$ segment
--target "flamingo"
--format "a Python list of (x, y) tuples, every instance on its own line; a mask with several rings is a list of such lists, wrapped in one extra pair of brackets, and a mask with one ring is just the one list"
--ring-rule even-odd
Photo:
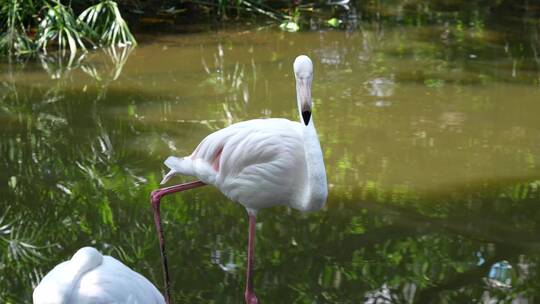
[(70, 260), (61, 263), (54, 268), (45, 276), (33, 291), (33, 304), (80, 304), (103, 303), (148, 304), (165, 304), (164, 298), (157, 288), (144, 277), (126, 266), (111, 256), (104, 256), (93, 247), (83, 247), (76, 252)]
[(254, 304), (258, 303), (253, 287), (254, 241), (257, 211), (271, 206), (284, 205), (302, 211), (314, 211), (322, 208), (327, 198), (327, 182), (323, 156), (312, 116), (311, 86), (313, 74), (313, 64), (309, 57), (302, 55), (296, 58), (293, 65), (296, 82), (297, 102), (301, 122), (294, 122), (283, 118), (256, 119), (237, 123), (208, 135), (189, 156), (180, 158), (172, 156), (166, 159), (165, 164), (171, 170), (163, 177), (162, 185), (175, 175), (195, 176), (199, 180), (156, 190), (151, 193), (151, 199), (162, 259), (167, 303), (170, 303), (170, 284), (160, 211), (160, 201), (163, 196), (203, 186), (208, 184), (216, 187), (231, 200), (239, 203), (246, 208), (249, 219), (246, 282), (244, 297), (247, 304)]

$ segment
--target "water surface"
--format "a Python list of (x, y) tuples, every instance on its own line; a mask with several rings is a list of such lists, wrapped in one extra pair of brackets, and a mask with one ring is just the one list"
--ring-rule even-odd
[[(20, 64), (2, 64), (0, 78), (0, 283), (0, 299), (8, 303), (29, 302), (33, 286), (54, 265), (70, 257), (81, 246), (90, 245), (116, 257), (161, 287), (159, 254), (148, 197), (165, 171), (162, 161), (169, 155), (187, 155), (210, 132), (243, 120), (265, 117), (283, 117), (297, 121), (292, 63), (297, 54), (307, 54), (313, 59), (315, 72), (313, 91), (315, 120), (326, 162), (330, 194), (326, 207), (318, 213), (304, 214), (282, 207), (261, 211), (257, 228), (255, 286), (262, 303), (375, 303), (375, 298), (398, 303), (456, 302), (537, 297), (540, 286), (537, 267), (540, 257), (540, 119), (540, 62), (535, 51), (540, 47), (537, 22), (525, 27), (527, 35), (515, 36), (522, 28), (503, 30), (497, 26), (438, 22), (419, 26), (403, 24), (391, 26), (369, 21), (357, 30), (320, 30), (288, 34), (272, 28), (222, 30), (173, 36), (142, 36), (143, 44), (132, 50), (96, 51), (71, 60), (49, 57)], [(243, 294), (247, 218), (242, 207), (225, 199), (216, 189), (206, 187), (164, 200), (164, 213), (173, 283), (173, 296), (177, 303), (241, 303)], [(191, 180), (179, 177), (175, 182)]]

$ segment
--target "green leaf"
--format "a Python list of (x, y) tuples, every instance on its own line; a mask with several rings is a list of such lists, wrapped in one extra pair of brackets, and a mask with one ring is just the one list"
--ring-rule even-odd
[(336, 28), (340, 26), (342, 22), (340, 19), (336, 18), (332, 18), (330, 19), (329, 19), (325, 22), (330, 26)]

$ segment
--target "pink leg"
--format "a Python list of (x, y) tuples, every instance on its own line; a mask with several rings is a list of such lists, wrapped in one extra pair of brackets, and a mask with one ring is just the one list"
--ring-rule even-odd
[(248, 211), (249, 221), (249, 227), (248, 250), (248, 257), (247, 266), (246, 283), (245, 298), (246, 304), (259, 304), (255, 294), (253, 290), (253, 275), (254, 253), (254, 242), (255, 234), (256, 214)]
[(154, 219), (158, 235), (162, 260), (166, 295), (166, 303), (169, 304), (171, 303), (170, 291), (170, 284), (167, 259), (165, 248), (165, 243), (162, 226), (160, 212), (160, 201), (162, 197), (166, 195), (191, 189), (199, 187), (206, 185), (206, 184), (200, 181), (195, 181), (187, 183), (159, 189), (152, 191), (151, 196), (151, 202), (154, 214)]

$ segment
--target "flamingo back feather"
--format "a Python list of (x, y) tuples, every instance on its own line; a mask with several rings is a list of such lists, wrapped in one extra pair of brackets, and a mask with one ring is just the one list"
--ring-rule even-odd
[(119, 261), (109, 256), (104, 256), (95, 249), (90, 247), (83, 247), (71, 259), (58, 265), (46, 275), (35, 289), (33, 295), (33, 304), (88, 304), (95, 303), (164, 304), (164, 298), (155, 287), (146, 278), (130, 269)]

